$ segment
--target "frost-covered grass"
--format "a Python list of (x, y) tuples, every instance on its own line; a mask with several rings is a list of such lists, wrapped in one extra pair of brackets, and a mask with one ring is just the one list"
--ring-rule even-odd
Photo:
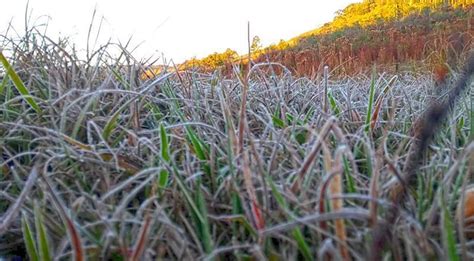
[[(461, 232), (466, 229), (456, 217), (456, 208), (463, 191), (472, 181), (474, 146), (472, 142), (472, 97), (464, 93), (429, 144), (414, 181), (401, 205), (391, 202), (400, 190), (394, 189), (397, 175), (402, 176), (416, 129), (413, 124), (430, 104), (445, 97), (451, 85), (435, 87), (429, 74), (415, 75), (409, 72), (396, 75), (377, 73), (328, 81), (329, 93), (325, 93), (323, 79), (293, 78), (290, 73), (274, 75), (269, 64), (256, 64), (247, 75), (237, 70), (232, 77), (224, 78), (219, 73), (201, 74), (192, 71), (163, 73), (151, 79), (139, 77), (148, 69), (119, 45), (107, 45), (89, 53), (86, 59), (80, 59), (68, 41), (55, 42), (32, 28), (23, 38), (3, 38), (4, 68), (11, 64), (12, 68), (0, 81), (0, 256), (28, 256), (33, 260), (83, 258), (94, 259), (240, 259), (321, 259), (325, 256), (364, 259), (376, 252), (391, 258), (444, 258), (456, 256), (474, 257), (474, 243)], [(384, 228), (392, 232), (392, 238), (384, 238), (385, 249), (374, 248), (374, 230)], [(389, 213), (394, 207), (400, 210), (394, 222), (390, 222)], [(122, 50), (121, 55), (110, 55), (111, 48)], [(327, 94), (328, 108), (322, 105)]]

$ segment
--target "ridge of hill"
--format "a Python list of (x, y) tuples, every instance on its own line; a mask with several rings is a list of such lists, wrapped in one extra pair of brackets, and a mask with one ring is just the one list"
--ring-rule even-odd
[(335, 17), (332, 22), (327, 23), (321, 27), (305, 33), (291, 40), (297, 40), (300, 38), (315, 35), (319, 35), (329, 33), (349, 27), (356, 26), (367, 27), (378, 23), (399, 20), (416, 13), (420, 13), (429, 12), (430, 10), (437, 10), (451, 8), (466, 8), (473, 4), (473, 0), (365, 0), (361, 2), (350, 4), (345, 8), (337, 12)]
[[(446, 74), (462, 55), (473, 47), (474, 31), (472, 27), (474, 0), (365, 0), (359, 3), (353, 3), (338, 12), (332, 22), (326, 24), (319, 28), (302, 34), (287, 41), (282, 41), (264, 48), (252, 48), (251, 60), (256, 63), (271, 61), (280, 63), (297, 75), (313, 76), (322, 70), (322, 66), (329, 65), (333, 70), (333, 74), (352, 74), (367, 70), (374, 64), (398, 70), (402, 66), (413, 66), (417, 62), (421, 61), (430, 68), (435, 67), (436, 73), (441, 74)], [(237, 64), (245, 68), (248, 63), (248, 55), (239, 56), (234, 50), (228, 49), (222, 53), (214, 53), (202, 59), (191, 59), (178, 66), (179, 69), (185, 69), (196, 68), (201, 71), (210, 71), (220, 68), (227, 74), (232, 73), (232, 67)]]

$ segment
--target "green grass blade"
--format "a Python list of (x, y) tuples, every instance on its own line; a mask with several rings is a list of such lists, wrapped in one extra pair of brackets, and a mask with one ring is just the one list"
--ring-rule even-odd
[[(296, 240), (298, 248), (305, 260), (313, 260), (313, 259), (309, 245), (307, 244), (301, 231), (300, 228), (296, 228), (292, 230), (292, 235), (295, 240)], [(285, 200), (281, 194), (278, 190), (275, 184), (271, 178), (268, 178), (267, 180), (270, 186), (270, 188), (275, 199), (279, 206), (286, 211), (290, 213), (290, 220), (292, 220), (294, 215), (288, 208), (288, 206)]]
[(78, 116), (75, 121), (71, 137), (76, 139), (80, 129), (88, 112), (90, 107), (97, 103), (97, 98), (95, 97), (91, 99), (87, 102), (87, 103), (81, 110)]
[(163, 159), (167, 162), (171, 161), (170, 160), (169, 149), (168, 137), (166, 133), (166, 131), (163, 125), (164, 124), (160, 124), (160, 139), (161, 139), (160, 143), (161, 155)]
[(286, 211), (288, 210), (288, 207), (286, 202), (273, 181), (271, 178), (268, 178), (267, 180), (268, 184), (269, 182), (270, 188), (275, 199), (279, 206)]
[(166, 188), (168, 184), (169, 176), (169, 172), (165, 170), (161, 170), (159, 175), (158, 182), (158, 184), (160, 188)]
[(301, 231), (299, 228), (295, 228), (294, 230), (293, 228), (292, 235), (295, 240), (296, 240), (298, 248), (303, 256), (305, 260), (313, 260), (313, 259), (309, 245), (307, 244)]
[(200, 160), (207, 160), (207, 157), (205, 152), (206, 150), (203, 144), (202, 140), (200, 140), (197, 136), (194, 131), (193, 131), (189, 128), (188, 127), (186, 132), (189, 139), (193, 148), (194, 148), (196, 155)]
[(41, 212), (39, 208), (38, 204), (35, 204), (34, 211), (35, 219), (35, 223), (37, 238), (37, 240), (39, 248), (39, 254), (40, 260), (45, 261), (53, 260), (52, 259), (50, 251), (50, 247), (47, 236), (46, 229)]
[[(210, 227), (208, 219), (208, 215), (206, 203), (204, 196), (201, 189), (199, 188), (200, 186), (200, 182), (198, 181), (196, 185), (197, 185), (196, 193), (195, 194), (196, 200), (196, 204), (202, 217), (203, 217), (201, 222), (199, 226), (200, 230), (200, 234), (202, 242), (203, 247), (206, 253), (211, 253), (213, 249), (213, 244), (212, 237), (210, 231)], [(198, 221), (200, 220), (195, 220)]]
[[(238, 215), (242, 213), (243, 211), (241, 205), (241, 201), (237, 193), (235, 192), (231, 192), (232, 213), (234, 215)], [(232, 226), (233, 235), (235, 235), (235, 237), (238, 233), (238, 227), (236, 223), (233, 223)]]
[(329, 99), (329, 101), (331, 108), (332, 112), (337, 116), (339, 116), (341, 112), (341, 111), (338, 105), (337, 104), (336, 100), (331, 91), (329, 91), (327, 95)]
[(104, 140), (108, 140), (111, 135), (113, 130), (114, 130), (117, 125), (118, 119), (121, 113), (123, 107), (122, 107), (115, 112), (106, 124), (102, 133)]
[(29, 259), (33, 261), (37, 261), (39, 260), (38, 256), (38, 252), (34, 240), (30, 225), (24, 215), (23, 214), (21, 221), (23, 237), (25, 244), (25, 246)]
[(25, 85), (21, 79), (3, 54), (1, 50), (0, 51), (0, 61), (5, 69), (7, 74), (13, 82), (15, 87), (29, 105), (38, 113), (42, 113), (42, 110), (32, 97), (29, 92)]
[(178, 171), (175, 171), (176, 183), (183, 193), (186, 200), (190, 206), (193, 212), (202, 224), (204, 221), (204, 219), (200, 213), (198, 206), (195, 203), (191, 195), (188, 190), (183, 183), (181, 179), (178, 175), (179, 175)]
[(352, 175), (353, 172), (351, 172), (349, 164), (349, 162), (346, 157), (343, 157), (343, 163), (344, 175), (346, 179), (347, 183), (347, 189), (348, 193), (356, 193), (356, 189), (354, 179)]
[(375, 80), (376, 74), (375, 67), (374, 65), (369, 92), (369, 97), (367, 111), (366, 115), (365, 128), (366, 133), (368, 133), (370, 129), (371, 118), (372, 114), (372, 109), (374, 101), (375, 91)]
[(445, 246), (445, 251), (447, 251), (448, 260), (454, 261), (458, 261), (459, 259), (456, 249), (455, 228), (454, 229), (453, 221), (451, 217), (446, 203), (444, 199), (444, 197), (443, 196), (441, 200), (442, 208), (442, 217), (443, 215), (442, 223), (443, 239)]
[(6, 88), (8, 81), (8, 77), (4, 77), (1, 82), (0, 85), (0, 94), (1, 96), (4, 92)]
[(283, 120), (282, 120), (278, 117), (274, 115), (272, 117), (272, 122), (275, 127), (280, 128), (280, 129), (285, 127), (285, 124)]
[[(171, 159), (169, 152), (169, 143), (165, 128), (164, 128), (163, 124), (160, 123), (160, 128), (159, 126), (160, 132), (160, 140), (161, 138), (160, 145), (161, 157), (165, 162), (170, 163)], [(160, 188), (166, 188), (168, 183), (169, 177), (169, 172), (165, 170), (161, 170), (159, 176), (158, 180), (158, 184)]]

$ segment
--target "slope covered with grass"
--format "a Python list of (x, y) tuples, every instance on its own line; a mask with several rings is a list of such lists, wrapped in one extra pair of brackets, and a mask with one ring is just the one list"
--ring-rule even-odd
[[(404, 70), (432, 71), (446, 73), (457, 68), (449, 68), (459, 64), (459, 56), (465, 56), (466, 52), (473, 48), (473, 2), (461, 0), (448, 1), (434, 0), (423, 1), (409, 0), (365, 0), (358, 3), (353, 3), (337, 13), (333, 21), (311, 31), (302, 34), (292, 39), (282, 40), (278, 43), (262, 48), (252, 48), (251, 60), (256, 63), (272, 61), (280, 63), (295, 74), (312, 78), (316, 77), (325, 65), (329, 65), (334, 76), (354, 75), (363, 72), (369, 72), (374, 64), (391, 71)], [(222, 53), (214, 53), (202, 59), (192, 59), (182, 64), (180, 68), (197, 68), (202, 71), (208, 72), (218, 69), (223, 70), (224, 75), (232, 75), (232, 64), (239, 64), (246, 69), (248, 62), (248, 55), (239, 56), (236, 52), (229, 49)], [(276, 72), (280, 72), (279, 68), (275, 68)]]
[[(224, 78), (217, 72), (205, 74), (194, 71), (165, 73), (144, 81), (139, 77), (147, 68), (124, 51), (118, 56), (110, 56), (112, 45), (103, 47), (81, 59), (67, 41), (55, 42), (33, 29), (21, 39), (7, 38), (2, 47), (7, 59), (1, 61), (6, 70), (0, 84), (0, 256), (27, 256), (44, 260), (51, 256), (60, 258), (130, 260), (163, 258), (170, 259), (320, 259), (325, 256), (360, 259), (376, 254), (389, 257), (420, 258), (473, 257), (473, 242), (464, 232), (466, 228), (455, 216), (457, 205), (472, 177), (473, 131), (472, 99), (466, 94), (457, 102), (429, 146), (404, 201), (399, 206), (391, 203), (398, 194), (393, 177), (404, 174), (413, 134), (419, 133), (414, 123), (432, 101), (442, 102), (451, 85), (433, 87), (433, 78), (428, 74), (400, 73), (396, 75), (377, 73), (324, 81), (320, 82), (294, 76), (287, 68), (278, 67), (284, 73), (273, 74), (266, 63), (255, 64), (247, 75), (236, 68), (231, 78)], [(382, 238), (383, 244), (375, 242), (380, 226), (393, 233), (391, 238)], [(389, 220), (393, 208), (400, 210), (396, 220)]]

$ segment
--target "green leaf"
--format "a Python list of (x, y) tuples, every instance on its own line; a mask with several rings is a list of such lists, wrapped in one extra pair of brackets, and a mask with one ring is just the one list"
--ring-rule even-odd
[(307, 142), (308, 131), (306, 130), (298, 130), (294, 132), (294, 136), (297, 142), (301, 145)]
[(120, 115), (121, 109), (120, 109), (115, 112), (106, 124), (102, 133), (102, 138), (103, 136), (104, 140), (108, 140), (112, 132), (115, 128), (117, 125), (118, 118)]
[(158, 183), (160, 188), (166, 188), (168, 184), (169, 176), (169, 172), (165, 170), (161, 170), (159, 176)]
[(167, 162), (169, 162), (170, 161), (169, 148), (168, 138), (166, 132), (165, 128), (164, 128), (163, 124), (160, 124), (160, 137), (161, 141), (160, 145), (161, 153), (162, 158)]
[(180, 188), (183, 193), (186, 200), (190, 206), (192, 211), (197, 218), (201, 223), (204, 222), (204, 219), (200, 213), (198, 206), (195, 203), (190, 193), (186, 187), (183, 183), (181, 179), (177, 170), (175, 168), (175, 175), (173, 175), (177, 178), (175, 179), (177, 184)]
[(276, 201), (280, 207), (281, 208), (284, 210), (288, 210), (288, 207), (286, 202), (273, 181), (271, 178), (268, 178), (267, 181), (269, 184), (273, 195)]
[(442, 228), (444, 240), (443, 239), (448, 256), (448, 260), (454, 261), (458, 261), (459, 259), (456, 249), (455, 228), (454, 229), (453, 221), (449, 213), (446, 202), (445, 201), (443, 195), (441, 201), (443, 219)]
[(303, 256), (305, 260), (313, 260), (313, 258), (311, 254), (311, 251), (309, 246), (305, 240), (303, 235), (300, 229), (298, 228), (296, 228), (292, 230), (292, 235), (295, 240), (296, 240), (298, 248)]
[(38, 256), (38, 252), (34, 241), (33, 236), (29, 222), (27, 220), (23, 214), (21, 221), (23, 236), (25, 244), (26, 249), (30, 260), (34, 261), (38, 261), (39, 260)]
[(42, 113), (41, 109), (30, 94), (28, 90), (21, 79), (0, 50), (0, 61), (5, 69), (7, 74), (13, 82), (15, 87), (29, 105), (38, 113)]
[(346, 179), (347, 183), (347, 187), (348, 193), (356, 193), (355, 183), (353, 178), (351, 174), (354, 172), (351, 172), (348, 160), (347, 160), (345, 156), (343, 159), (343, 164), (344, 172)]
[[(299, 250), (305, 259), (306, 260), (313, 260), (311, 253), (310, 247), (309, 246), (306, 242), (300, 228), (296, 228), (292, 230), (292, 235), (295, 240), (296, 240), (298, 247)], [(293, 219), (294, 214), (288, 208), (287, 202), (285, 200), (279, 191), (275, 184), (271, 178), (268, 178), (267, 181), (269, 184), (273, 195), (276, 201), (280, 207), (281, 208), (286, 211), (290, 214), (290, 220), (294, 220)]]
[(37, 203), (36, 202), (34, 208), (35, 224), (37, 236), (37, 240), (39, 247), (39, 254), (40, 260), (47, 261), (52, 260), (52, 258), (50, 252), (50, 248), (47, 236), (46, 229), (43, 219), (42, 214)]
[(115, 111), (106, 124), (102, 133), (103, 138), (104, 140), (108, 140), (112, 132), (115, 128), (117, 125), (119, 117), (124, 110), (128, 108), (130, 104), (139, 98), (139, 96), (138, 95), (127, 101), (120, 107)]
[(197, 136), (194, 131), (193, 131), (189, 128), (187, 128), (187, 136), (191, 143), (198, 158), (198, 159), (203, 160), (207, 160), (207, 159), (206, 152), (205, 154), (206, 149), (203, 145), (203, 142)]
[(375, 91), (375, 80), (376, 74), (375, 65), (373, 68), (373, 72), (372, 74), (370, 87), (369, 92), (369, 97), (367, 111), (366, 115), (365, 128), (366, 133), (368, 133), (370, 129), (371, 118), (372, 114), (372, 109), (374, 101)]
[(273, 115), (272, 118), (273, 125), (279, 128), (284, 128), (285, 126), (285, 125), (284, 121), (280, 119), (280, 118)]
[[(213, 244), (212, 237), (210, 231), (210, 227), (208, 219), (208, 215), (206, 203), (204, 196), (201, 189), (200, 188), (200, 182), (198, 181), (196, 185), (196, 190), (195, 194), (196, 204), (198, 208), (200, 213), (203, 218), (199, 226), (200, 230), (200, 234), (203, 246), (204, 249), (207, 254), (211, 253), (213, 249)], [(198, 221), (200, 220), (195, 220)]]
[(289, 113), (285, 113), (287, 114), (285, 115), (288, 123), (289, 125), (293, 124), (294, 118), (294, 116)]
[(4, 91), (6, 86), (7, 86), (8, 81), (8, 77), (4, 77), (1, 82), (0, 85), (0, 95), (3, 94)]
[(327, 95), (328, 97), (331, 108), (331, 109), (336, 116), (338, 116), (340, 115), (341, 111), (338, 105), (337, 104), (336, 100), (331, 91), (329, 91)]

